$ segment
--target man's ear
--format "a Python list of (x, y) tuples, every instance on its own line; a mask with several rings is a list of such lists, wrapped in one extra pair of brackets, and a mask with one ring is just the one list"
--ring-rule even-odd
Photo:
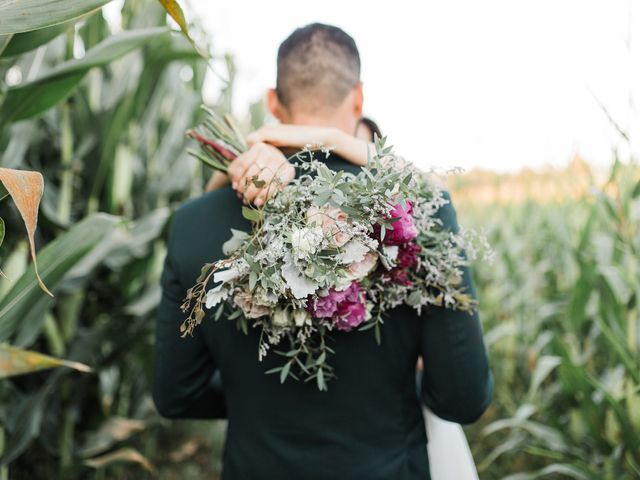
[(354, 99), (353, 106), (354, 112), (353, 110), (354, 115), (358, 118), (362, 118), (364, 97), (363, 96), (363, 86), (362, 82), (358, 82), (358, 83), (354, 88)]
[(272, 115), (276, 118), (282, 123), (289, 123), (289, 116), (287, 111), (282, 104), (275, 89), (271, 87), (267, 92), (267, 106)]

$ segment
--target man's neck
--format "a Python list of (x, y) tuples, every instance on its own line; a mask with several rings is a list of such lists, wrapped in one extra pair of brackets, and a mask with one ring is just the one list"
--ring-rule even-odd
[(292, 118), (290, 123), (294, 125), (306, 125), (336, 128), (350, 135), (354, 135), (357, 125), (357, 119), (343, 116), (345, 115), (328, 116), (324, 116), (301, 114), (297, 114)]

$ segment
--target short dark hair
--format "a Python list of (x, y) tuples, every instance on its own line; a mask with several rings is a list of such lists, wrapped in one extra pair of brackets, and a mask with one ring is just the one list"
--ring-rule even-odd
[(288, 108), (301, 105), (313, 108), (336, 107), (342, 102), (349, 92), (360, 80), (360, 56), (354, 39), (340, 28), (320, 23), (314, 23), (297, 29), (283, 41), (278, 50), (276, 90), (280, 102)]
[(373, 141), (375, 137), (382, 138), (382, 133), (380, 128), (376, 122), (372, 119), (368, 117), (361, 117), (358, 122), (358, 126), (362, 124), (369, 130), (371, 137), (371, 141)]

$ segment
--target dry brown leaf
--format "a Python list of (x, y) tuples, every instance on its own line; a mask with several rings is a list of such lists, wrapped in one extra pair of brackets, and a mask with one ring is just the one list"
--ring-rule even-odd
[(64, 366), (86, 373), (91, 372), (91, 368), (84, 364), (78, 362), (61, 359), (13, 346), (4, 343), (0, 345), (0, 378), (4, 378), (12, 376), (35, 372), (41, 370)]
[(149, 460), (139, 452), (132, 448), (122, 448), (100, 456), (85, 460), (85, 464), (94, 468), (99, 468), (104, 467), (112, 463), (121, 461), (138, 463), (149, 472), (155, 472), (155, 468)]
[(85, 447), (80, 450), (80, 455), (88, 457), (97, 455), (102, 452), (110, 448), (116, 443), (127, 439), (146, 428), (146, 423), (141, 420), (131, 419), (120, 417), (112, 417), (101, 425), (99, 429), (90, 436)]
[(0, 168), (0, 180), (12, 198), (24, 221), (27, 231), (30, 248), (31, 256), (33, 260), (35, 272), (41, 289), (49, 295), (53, 297), (53, 295), (44, 284), (38, 272), (36, 258), (34, 237), (37, 224), (38, 211), (44, 188), (44, 181), (42, 176), (39, 172)]
[(177, 0), (159, 0), (159, 2), (165, 9), (172, 19), (177, 23), (185, 37), (191, 44), (197, 53), (205, 59), (209, 57), (208, 53), (197, 46), (194, 41), (189, 32), (187, 22), (182, 8)]

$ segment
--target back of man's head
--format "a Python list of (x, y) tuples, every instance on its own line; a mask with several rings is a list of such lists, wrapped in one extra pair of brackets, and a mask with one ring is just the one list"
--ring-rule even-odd
[(319, 23), (315, 23), (296, 29), (280, 46), (278, 51), (276, 92), (280, 102), (286, 109), (307, 113), (320, 109), (325, 110), (338, 107), (352, 90), (360, 81), (360, 57), (354, 39), (338, 27)]

